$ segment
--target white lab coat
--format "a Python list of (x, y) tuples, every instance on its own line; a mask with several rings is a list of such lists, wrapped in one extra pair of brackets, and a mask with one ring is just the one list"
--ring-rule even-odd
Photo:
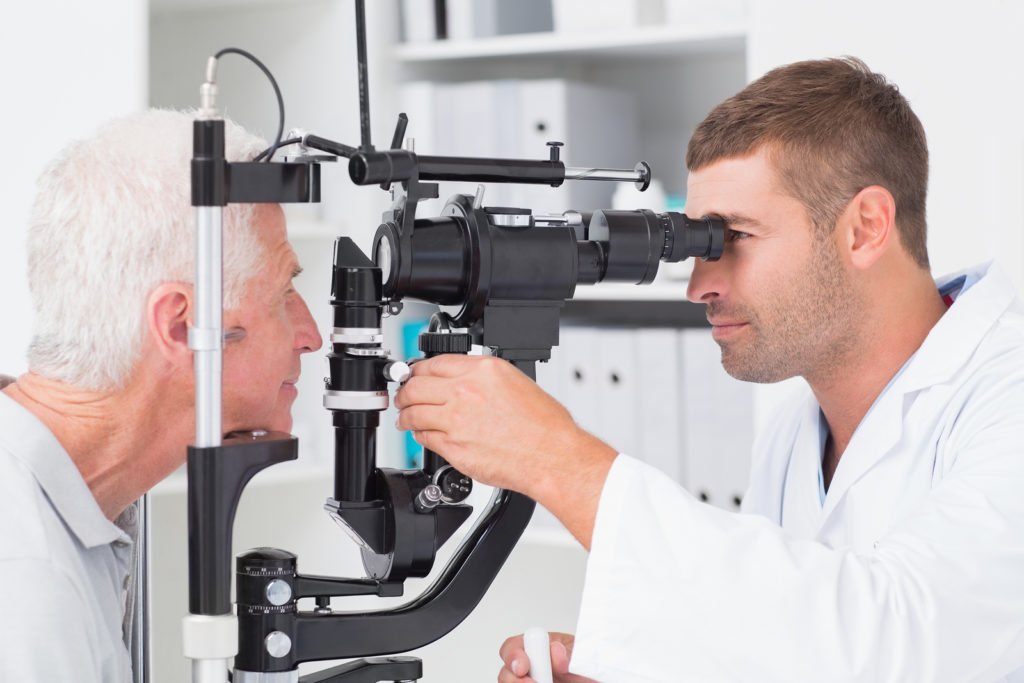
[(961, 294), (859, 426), (841, 460), (822, 506), (818, 494), (819, 408), (809, 389), (784, 406), (754, 449), (750, 490), (741, 513), (729, 513), (701, 503), (659, 472), (627, 456), (617, 457), (602, 493), (592, 543), (571, 670), (607, 683), (623, 681), (908, 682), (1024, 681), (1024, 309), (1005, 275), (994, 265), (977, 273), (982, 279)]

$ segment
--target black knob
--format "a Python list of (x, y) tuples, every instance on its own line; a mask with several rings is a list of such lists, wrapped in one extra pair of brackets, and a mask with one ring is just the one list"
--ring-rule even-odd
[(456, 353), (465, 354), (469, 353), (473, 339), (469, 333), (426, 332), (419, 335), (419, 349), (428, 357), (434, 356), (446, 353)]
[(546, 143), (549, 147), (549, 160), (554, 162), (560, 160), (560, 149), (565, 143), (558, 141), (550, 141)]

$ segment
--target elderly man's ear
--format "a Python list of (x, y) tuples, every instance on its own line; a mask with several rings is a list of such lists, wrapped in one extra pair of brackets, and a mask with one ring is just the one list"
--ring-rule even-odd
[(193, 286), (184, 283), (174, 282), (165, 282), (156, 287), (150, 294), (147, 300), (147, 319), (153, 351), (173, 366), (191, 369), (193, 361), (191, 351), (188, 347), (188, 329), (194, 315), (193, 302)]

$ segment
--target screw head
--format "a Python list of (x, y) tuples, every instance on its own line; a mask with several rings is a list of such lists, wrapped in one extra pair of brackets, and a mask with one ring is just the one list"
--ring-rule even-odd
[(292, 591), (291, 587), (286, 581), (279, 579), (275, 579), (267, 584), (265, 591), (267, 599), (272, 605), (279, 606), (286, 604), (292, 598)]
[(280, 658), (285, 656), (291, 651), (291, 640), (288, 635), (280, 631), (272, 631), (265, 639), (265, 646), (267, 653), (276, 658)]

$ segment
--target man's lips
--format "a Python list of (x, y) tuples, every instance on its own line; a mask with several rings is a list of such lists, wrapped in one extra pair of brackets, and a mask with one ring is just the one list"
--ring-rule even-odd
[(721, 339), (737, 333), (748, 325), (746, 322), (737, 321), (715, 320), (709, 320), (712, 326), (712, 335), (714, 339)]

